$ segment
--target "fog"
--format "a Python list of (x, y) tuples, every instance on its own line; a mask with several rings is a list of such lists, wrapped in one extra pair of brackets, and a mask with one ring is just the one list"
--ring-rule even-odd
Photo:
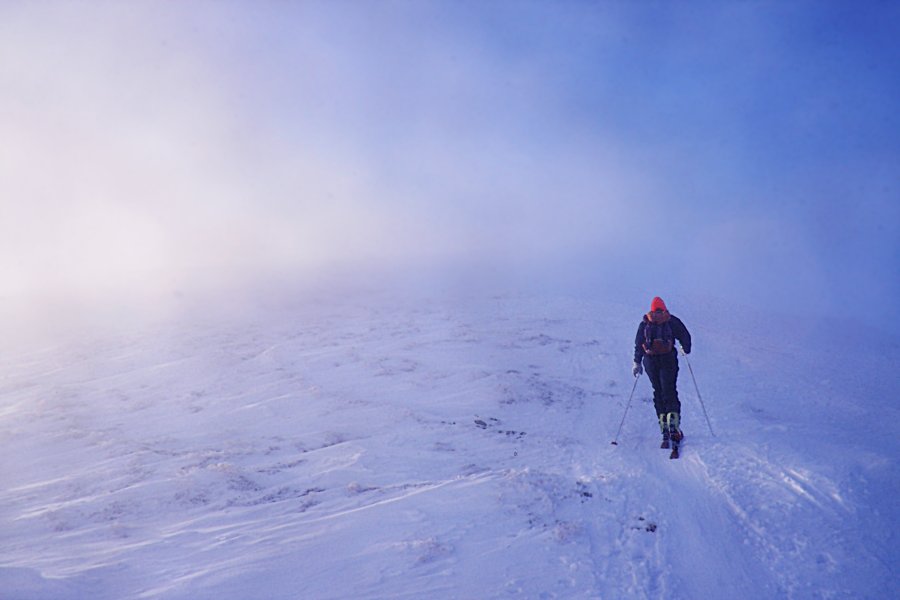
[(809, 316), (840, 315), (875, 322), (900, 291), (899, 81), (900, 7), (886, 3), (804, 2), (671, 3), (491, 2), (128, 2), (4, 2), (0, 7), (0, 295), (9, 302), (51, 294), (57, 302), (135, 292), (173, 293), (201, 277), (237, 283), (265, 271), (287, 272), (298, 278), (333, 270), (363, 274), (385, 269), (428, 271), (461, 266), (521, 275), (543, 271), (649, 302), (649, 296), (709, 297)]

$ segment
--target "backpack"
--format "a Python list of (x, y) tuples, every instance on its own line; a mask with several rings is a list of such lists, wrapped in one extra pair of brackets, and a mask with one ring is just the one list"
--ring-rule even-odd
[(643, 348), (646, 354), (651, 355), (661, 355), (670, 353), (674, 347), (674, 334), (670, 322), (670, 316), (667, 311), (663, 311), (662, 315), (658, 317), (652, 313), (647, 314), (647, 321), (644, 328), (644, 339)]

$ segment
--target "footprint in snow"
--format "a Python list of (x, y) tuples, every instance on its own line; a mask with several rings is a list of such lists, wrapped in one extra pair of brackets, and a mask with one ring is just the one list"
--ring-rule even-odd
[(655, 522), (649, 521), (643, 516), (637, 517), (638, 525), (632, 525), (631, 529), (640, 531), (641, 530), (652, 533), (656, 533), (658, 526)]
[[(474, 421), (475, 426), (481, 429), (487, 430), (490, 427), (498, 426), (500, 423), (499, 419), (493, 418), (488, 418), (488, 422), (477, 417)], [(496, 429), (496, 433), (516, 440), (520, 440), (526, 435), (526, 432), (511, 430)]]

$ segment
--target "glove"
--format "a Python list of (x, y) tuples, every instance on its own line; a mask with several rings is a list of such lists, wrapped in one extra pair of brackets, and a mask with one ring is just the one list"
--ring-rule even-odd
[(633, 373), (634, 377), (636, 377), (640, 376), (643, 372), (643, 368), (640, 362), (634, 362), (633, 367)]

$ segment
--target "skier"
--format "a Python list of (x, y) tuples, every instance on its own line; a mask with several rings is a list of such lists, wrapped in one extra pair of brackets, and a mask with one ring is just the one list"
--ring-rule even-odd
[(679, 366), (674, 341), (678, 341), (685, 354), (689, 354), (691, 350), (691, 336), (682, 321), (669, 313), (663, 300), (659, 297), (654, 297), (651, 303), (650, 312), (645, 315), (638, 327), (635, 339), (633, 375), (638, 378), (645, 369), (653, 387), (653, 398), (659, 424), (663, 437), (662, 448), (669, 448), (670, 440), (672, 444), (672, 458), (678, 457), (678, 443), (684, 438), (680, 426), (680, 405), (676, 385)]

